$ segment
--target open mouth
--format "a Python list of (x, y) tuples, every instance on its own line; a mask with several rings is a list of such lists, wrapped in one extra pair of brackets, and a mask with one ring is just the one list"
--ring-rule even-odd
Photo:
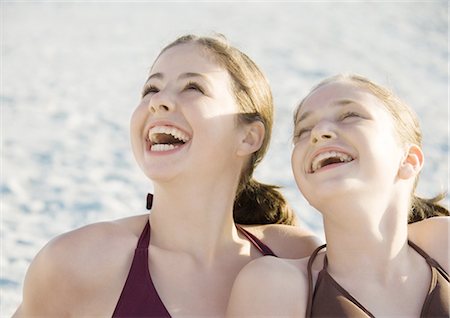
[(165, 126), (155, 126), (150, 129), (148, 133), (148, 140), (150, 144), (150, 151), (160, 152), (163, 151), (167, 151), (175, 149), (183, 145), (191, 139), (187, 134), (175, 127)]
[(313, 160), (312, 160), (310, 168), (310, 173), (314, 173), (318, 170), (322, 168), (330, 165), (350, 162), (354, 160), (354, 158), (350, 155), (342, 152), (336, 151), (329, 151), (318, 154)]

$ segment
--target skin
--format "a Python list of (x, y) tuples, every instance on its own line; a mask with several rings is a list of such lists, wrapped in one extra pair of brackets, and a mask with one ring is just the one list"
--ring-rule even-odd
[[(231, 91), (230, 76), (204, 50), (193, 44), (183, 44), (168, 49), (156, 60), (144, 89), (145, 94), (131, 118), (131, 143), (136, 160), (143, 171), (154, 183), (154, 199), (151, 214), (130, 217), (111, 222), (93, 224), (59, 236), (47, 244), (34, 259), (25, 277), (23, 301), (13, 317), (56, 317), (111, 316), (127, 277), (139, 235), (149, 219), (152, 225), (151, 242), (149, 248), (149, 269), (159, 295), (172, 316), (200, 315), (224, 316), (232, 283), (243, 266), (262, 255), (236, 229), (232, 216), (233, 201), (241, 171), (251, 154), (260, 147), (264, 131), (260, 123), (238, 126), (236, 119), (238, 108)], [(306, 256), (319, 244), (318, 239), (305, 229), (280, 225), (246, 227), (282, 257), (293, 258)], [(150, 151), (147, 132), (154, 124), (175, 126), (189, 136), (189, 141), (181, 147), (165, 152)]]
[[(423, 258), (406, 243), (409, 238), (436, 260), (449, 272), (448, 251), (449, 217), (435, 217), (407, 226), (407, 215), (409, 208), (409, 198), (415, 179), (423, 165), (423, 154), (418, 146), (401, 144), (394, 129), (393, 120), (380, 101), (368, 91), (343, 80), (323, 85), (309, 95), (303, 105), (297, 118), (292, 163), (294, 175), (299, 188), (310, 204), (322, 213), (327, 243), (328, 271), (333, 278), (375, 316), (419, 316), (431, 279), (429, 267)], [(308, 259), (286, 260), (268, 257), (253, 261), (242, 270), (234, 283), (227, 314), (231, 317), (240, 317), (272, 315), (291, 317), (305, 316), (308, 295), (307, 264)], [(310, 166), (315, 155), (326, 150), (340, 151), (352, 155), (353, 161), (326, 166), (313, 172)], [(313, 265), (313, 284), (322, 268), (324, 252), (320, 252)]]

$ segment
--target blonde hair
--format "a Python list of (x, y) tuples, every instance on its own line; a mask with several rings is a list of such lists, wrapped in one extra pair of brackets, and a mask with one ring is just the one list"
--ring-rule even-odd
[[(306, 98), (309, 96), (317, 89), (327, 84), (340, 81), (345, 81), (367, 90), (382, 102), (394, 120), (395, 129), (400, 142), (404, 144), (413, 144), (422, 147), (422, 134), (419, 121), (416, 113), (405, 103), (390, 90), (362, 76), (354, 74), (339, 74), (324, 80), (314, 87), (306, 97), (300, 103), (294, 115), (294, 125), (299, 111)], [(437, 216), (449, 215), (449, 210), (439, 203), (447, 194), (442, 193), (430, 199), (425, 199), (418, 196), (415, 193), (418, 181), (417, 175), (412, 192), (410, 212), (408, 218), (408, 223), (416, 222), (430, 217)]]
[(259, 121), (265, 126), (265, 134), (261, 147), (251, 157), (248, 163), (242, 172), (234, 204), (234, 218), (236, 223), (245, 224), (267, 224), (272, 223), (295, 224), (295, 214), (289, 206), (284, 198), (274, 185), (263, 184), (253, 179), (253, 172), (266, 153), (269, 145), (273, 123), (274, 110), (271, 90), (268, 82), (264, 75), (254, 62), (244, 53), (231, 45), (222, 34), (214, 37), (202, 37), (189, 34), (180, 37), (163, 49), (160, 54), (177, 45), (192, 43), (196, 44), (206, 49), (220, 66), (227, 70), (231, 78), (232, 89), (237, 103), (240, 108), (239, 122), (243, 124)]

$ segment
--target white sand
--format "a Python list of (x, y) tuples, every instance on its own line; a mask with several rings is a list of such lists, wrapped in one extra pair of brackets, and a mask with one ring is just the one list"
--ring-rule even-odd
[(418, 112), (422, 121), (426, 162), (419, 190), (420, 194), (431, 195), (448, 187), (448, 5), (446, 1), (380, 3), (284, 2), (174, 2), (170, 3), (118, 2), (34, 2), (4, 1), (2, 5), (2, 79), (1, 102), (2, 115), (1, 236), (1, 317), (9, 317), (20, 302), (23, 279), (29, 263), (44, 243), (56, 235), (89, 223), (145, 212), (145, 195), (153, 187), (139, 171), (131, 154), (128, 138), (129, 117), (139, 99), (140, 90), (150, 65), (160, 49), (181, 34), (192, 32), (206, 34), (216, 31), (224, 34), (261, 66), (272, 84), (277, 110), (276, 122), (270, 152), (255, 174), (261, 181), (279, 184), (305, 225), (322, 235), (321, 218), (298, 193), (290, 169), (292, 113), (297, 102), (320, 79), (338, 72), (357, 72), (390, 86)]

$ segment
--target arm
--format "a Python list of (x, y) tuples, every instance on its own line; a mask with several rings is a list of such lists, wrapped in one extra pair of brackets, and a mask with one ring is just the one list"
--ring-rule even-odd
[(274, 317), (278, 316), (289, 317), (300, 317), (305, 315), (307, 295), (307, 282), (306, 277), (300, 269), (288, 261), (272, 257), (264, 257), (253, 261), (243, 268), (235, 280), (230, 297), (227, 312), (227, 317)]
[(441, 217), (432, 217), (419, 222), (413, 223), (408, 225), (408, 235), (409, 239), (421, 248), (439, 263), (448, 274), (450, 268), (449, 253), (450, 217), (443, 216)]

